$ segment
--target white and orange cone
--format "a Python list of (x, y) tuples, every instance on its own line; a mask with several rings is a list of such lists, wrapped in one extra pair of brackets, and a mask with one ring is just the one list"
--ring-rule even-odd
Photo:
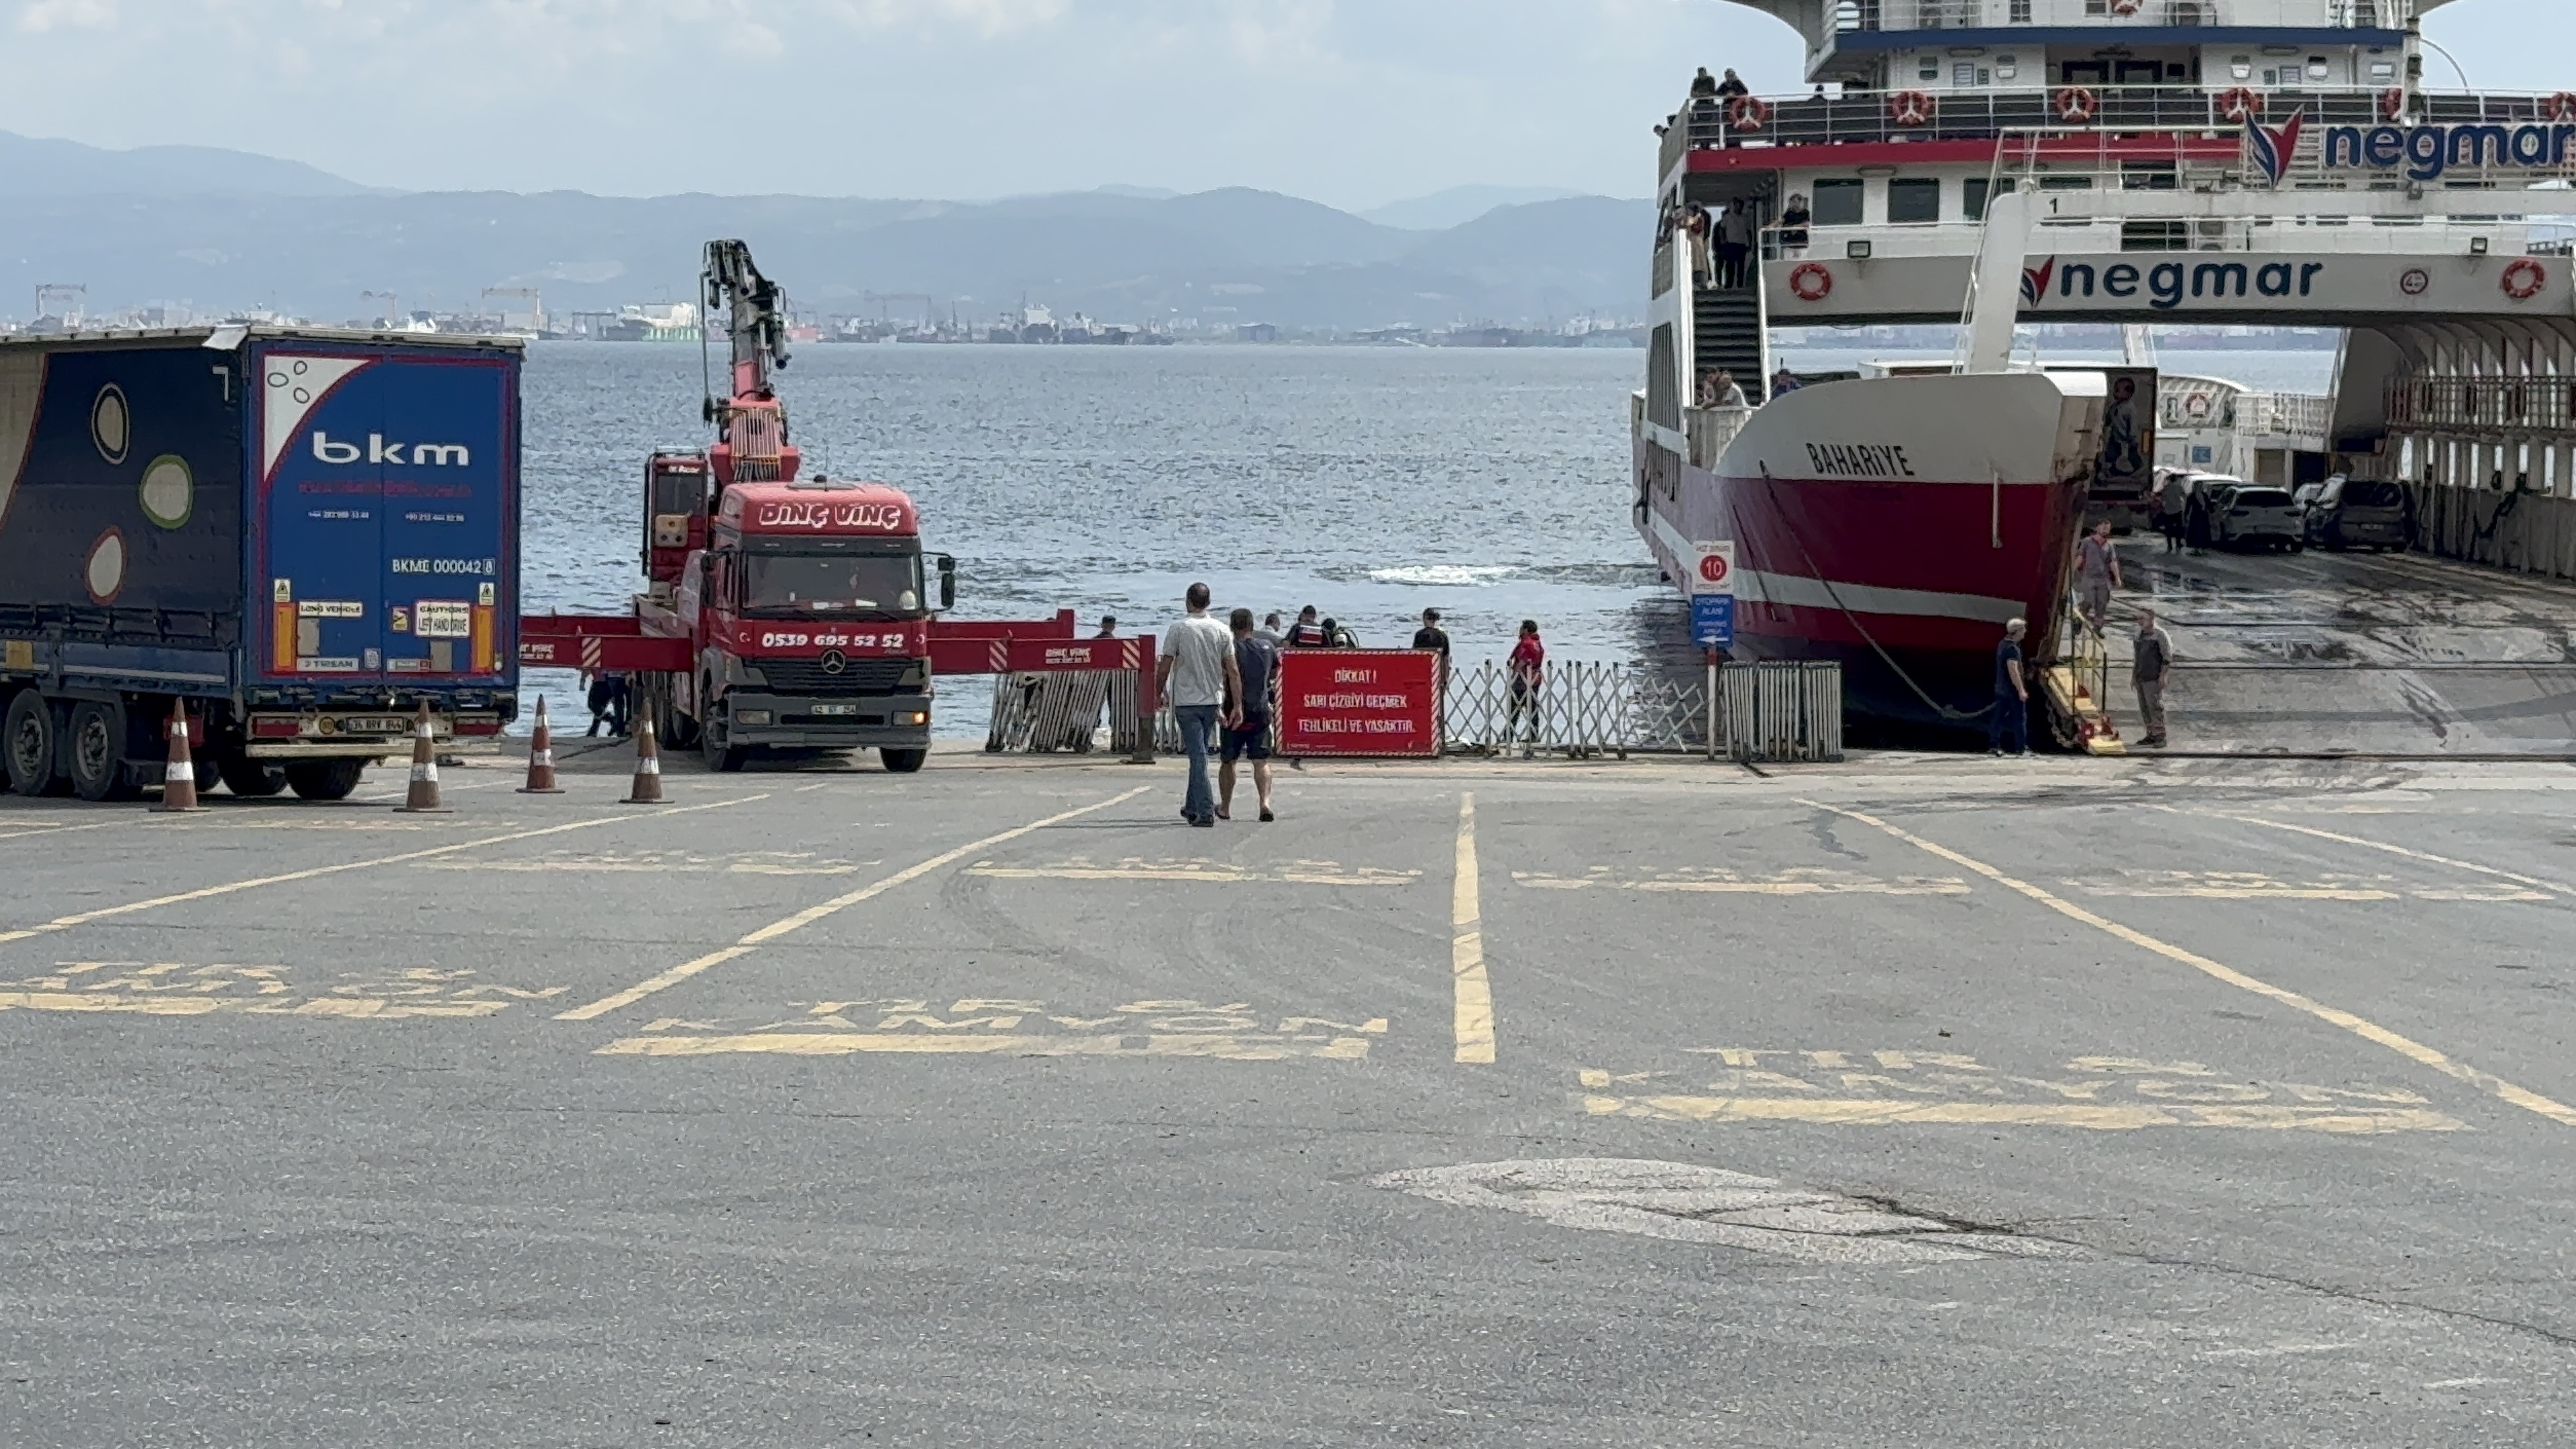
[(540, 696), (537, 703), (526, 783), (517, 793), (534, 794), (566, 793), (557, 785), (549, 724), (544, 697)]
[(168, 725), (169, 742), (162, 800), (153, 810), (162, 813), (188, 813), (202, 810), (197, 797), (196, 776), (189, 745), (189, 722), (183, 702), (174, 700), (173, 712)]
[(415, 745), (405, 805), (397, 808), (405, 813), (451, 813), (441, 802), (436, 760), (432, 716), (425, 698), (419, 705), (415, 731)]
[(663, 803), (660, 758), (651, 718), (648, 713), (640, 721), (636, 732), (637, 758), (631, 793), (619, 803)]

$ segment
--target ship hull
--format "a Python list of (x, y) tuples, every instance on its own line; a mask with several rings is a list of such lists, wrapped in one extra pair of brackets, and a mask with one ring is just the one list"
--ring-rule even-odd
[(1834, 659), (1844, 664), (1846, 714), (1855, 727), (1983, 735), (1992, 717), (1994, 651), (2008, 619), (2026, 619), (2033, 664), (2046, 662), (2061, 621), (2100, 409), (2098, 374), (1857, 379), (1792, 392), (1754, 411), (1716, 457), (1693, 460), (1690, 445), (1669, 432), (1641, 427), (1637, 441), (1637, 525), (1669, 578), (1688, 578), (1694, 541), (1734, 539), (1737, 564), (1736, 653), (1748, 659)]

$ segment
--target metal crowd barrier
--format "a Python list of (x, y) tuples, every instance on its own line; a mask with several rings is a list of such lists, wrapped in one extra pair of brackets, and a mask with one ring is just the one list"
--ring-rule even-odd
[[(1454, 671), (1441, 703), (1440, 735), (1444, 754), (1624, 759), (1633, 754), (1695, 754), (1748, 762), (1840, 761), (1843, 757), (1841, 665), (1834, 662), (1795, 661), (1727, 664), (1716, 670), (1716, 709), (1711, 708), (1708, 670), (1583, 661), (1552, 663), (1537, 690), (1516, 689), (1506, 665), (1490, 660)], [(1133, 718), (1133, 680), (1119, 673), (1008, 674), (997, 679), (988, 751), (1085, 752), (1101, 749), (1103, 723)], [(1176, 719), (1167, 704), (1155, 718), (1156, 750), (1176, 754), (1183, 748)], [(1107, 747), (1124, 754), (1134, 742), (1113, 729)]]

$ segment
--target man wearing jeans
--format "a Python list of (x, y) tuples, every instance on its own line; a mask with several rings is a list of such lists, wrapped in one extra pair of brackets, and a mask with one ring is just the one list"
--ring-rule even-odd
[(1241, 684), (1231, 635), (1225, 626), (1207, 615), (1211, 592), (1207, 583), (1191, 583), (1186, 594), (1187, 615), (1165, 633), (1158, 663), (1158, 686), (1173, 708), (1190, 765), (1182, 817), (1195, 827), (1214, 827), (1216, 802), (1209, 776), (1208, 759), (1223, 700), (1240, 694)]

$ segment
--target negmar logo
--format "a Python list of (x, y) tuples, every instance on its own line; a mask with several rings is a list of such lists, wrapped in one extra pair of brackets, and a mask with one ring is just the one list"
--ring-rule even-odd
[(2218, 303), (2250, 298), (2281, 299), (2313, 296), (2319, 277), (2330, 265), (2324, 262), (2176, 261), (2145, 266), (2124, 262), (2101, 266), (2084, 262), (2065, 263), (2053, 256), (2037, 267), (2023, 270), (2023, 300), (2035, 309), (2053, 300), (2091, 299), (2099, 295), (2122, 301), (2144, 298), (2152, 309), (2170, 312), (2197, 300)]
[(463, 444), (444, 444), (387, 442), (381, 434), (371, 433), (363, 452), (356, 443), (330, 441), (326, 432), (316, 429), (312, 439), (313, 456), (321, 462), (339, 465), (353, 464), (361, 461), (402, 466), (469, 466), (470, 450)]
[(2250, 113), (2247, 118), (2244, 151), (2248, 166), (2264, 178), (2267, 185), (2276, 188), (2280, 186), (2296, 153), (2305, 125), (2305, 112), (2303, 107), (2278, 128), (2266, 127)]

